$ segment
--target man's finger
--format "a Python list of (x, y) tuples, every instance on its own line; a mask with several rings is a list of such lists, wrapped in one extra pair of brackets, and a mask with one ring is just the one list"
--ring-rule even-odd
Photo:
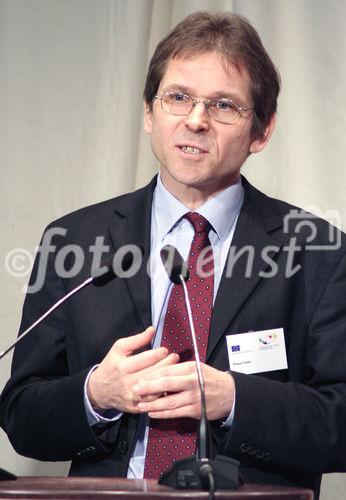
[(193, 405), (188, 405), (171, 410), (166, 410), (148, 413), (148, 417), (155, 419), (169, 419), (187, 417), (198, 419), (200, 418), (200, 414)]
[(167, 377), (171, 377), (188, 375), (196, 373), (196, 367), (194, 362), (186, 362), (167, 366), (160, 367), (151, 371), (144, 375), (143, 381), (147, 381), (159, 379)]
[(195, 414), (197, 411), (197, 407), (200, 408), (200, 403), (199, 396), (193, 392), (188, 391), (180, 393), (175, 394), (171, 394), (156, 399), (152, 401), (139, 401), (138, 406), (139, 411), (146, 413), (169, 412), (176, 412), (179, 408), (184, 408), (189, 407), (194, 408)]
[(154, 336), (155, 332), (154, 327), (150, 326), (145, 331), (135, 335), (117, 340), (114, 344), (112, 348), (119, 354), (126, 356), (128, 356), (132, 354), (136, 351), (148, 345), (152, 340)]
[(127, 373), (133, 373), (138, 372), (145, 369), (149, 367), (153, 367), (159, 362), (166, 358), (169, 354), (167, 348), (163, 347), (161, 347), (154, 349), (145, 351), (127, 358), (126, 359), (126, 369)]
[(144, 379), (146, 375), (161, 368), (168, 366), (176, 365), (179, 361), (179, 355), (176, 353), (171, 353), (164, 358), (158, 361), (156, 364), (144, 369), (140, 375), (141, 377), (140, 381)]
[(198, 387), (197, 379), (188, 376), (182, 375), (184, 376), (165, 377), (152, 380), (148, 381), (140, 381), (133, 386), (132, 390), (135, 396), (143, 396), (152, 394), (163, 393), (180, 393), (184, 391), (196, 390)]

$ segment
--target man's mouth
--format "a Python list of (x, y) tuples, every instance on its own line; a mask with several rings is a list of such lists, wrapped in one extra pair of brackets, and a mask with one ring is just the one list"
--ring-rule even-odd
[(197, 155), (206, 153), (207, 151), (204, 150), (196, 147), (187, 145), (179, 146), (179, 148), (184, 152), (190, 154)]

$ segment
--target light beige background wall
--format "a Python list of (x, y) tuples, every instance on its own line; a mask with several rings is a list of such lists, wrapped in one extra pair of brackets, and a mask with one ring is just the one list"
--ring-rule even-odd
[[(267, 193), (301, 206), (310, 207), (335, 221), (335, 209), (346, 228), (346, 194), (344, 174), (346, 147), (346, 96), (345, 92), (346, 4), (343, 0), (236, 0), (232, 1), (192, 0), (0, 0), (0, 231), (3, 239), (0, 248), (0, 350), (15, 338), (20, 318), (24, 289), (36, 245), (44, 227), (51, 220), (67, 212), (143, 185), (156, 171), (157, 165), (151, 154), (148, 140), (142, 130), (142, 90), (148, 59), (154, 47), (167, 30), (188, 13), (200, 9), (229, 10), (245, 15), (256, 27), (282, 76), (283, 83), (279, 106), (277, 130), (267, 150), (251, 160), (243, 170), (250, 180)], [(63, 474), (67, 469), (67, 464), (44, 464), (18, 457), (1, 431), (0, 436), (0, 465), (22, 475)], [(346, 482), (344, 475), (331, 475), (324, 482), (322, 499), (343, 498)], [(0, 366), (0, 390), (9, 374), (10, 361), (8, 357)]]

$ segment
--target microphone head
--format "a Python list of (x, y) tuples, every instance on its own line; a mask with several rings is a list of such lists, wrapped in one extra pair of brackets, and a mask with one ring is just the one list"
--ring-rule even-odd
[[(109, 256), (102, 260), (101, 265), (97, 267), (92, 268), (90, 275), (93, 279), (93, 284), (97, 286), (102, 286), (113, 280), (114, 278), (118, 277), (117, 268), (120, 265), (121, 274), (129, 270), (135, 262), (136, 257), (132, 251), (129, 251), (120, 257), (116, 253)], [(143, 256), (143, 251), (144, 250), (140, 249), (140, 255)]]
[(179, 252), (174, 246), (170, 245), (165, 245), (161, 250), (160, 254), (162, 262), (168, 275), (170, 280), (175, 284), (181, 284), (180, 277), (181, 275), (185, 282), (189, 279), (189, 275), (187, 263), (184, 260)]

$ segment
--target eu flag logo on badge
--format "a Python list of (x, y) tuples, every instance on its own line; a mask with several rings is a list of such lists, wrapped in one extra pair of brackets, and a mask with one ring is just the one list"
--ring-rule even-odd
[(236, 352), (238, 351), (239, 353), (240, 349), (240, 345), (232, 345), (231, 348), (232, 352)]

